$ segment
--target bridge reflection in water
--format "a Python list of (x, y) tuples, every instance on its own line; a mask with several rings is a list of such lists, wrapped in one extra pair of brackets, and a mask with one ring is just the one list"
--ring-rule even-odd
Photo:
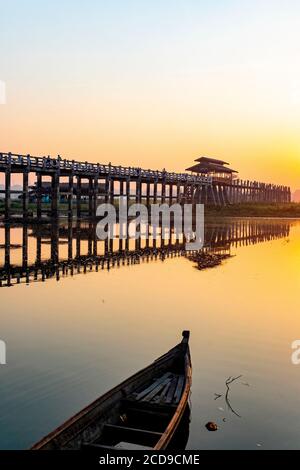
[[(158, 259), (163, 260), (170, 257), (186, 255), (185, 242), (182, 236), (175, 236), (174, 232), (166, 241), (162, 237), (158, 239), (148, 238), (131, 239), (97, 240), (95, 223), (79, 221), (75, 224), (67, 220), (65, 223), (46, 225), (21, 225), (5, 224), (0, 227), (0, 287), (11, 286), (24, 282), (44, 281), (54, 277), (58, 280), (64, 277), (86, 272), (147, 262)], [(260, 219), (248, 220), (237, 219), (223, 222), (207, 223), (205, 227), (205, 238), (203, 251), (208, 253), (229, 254), (232, 246), (250, 245), (289, 236), (290, 224), (288, 220), (284, 221)]]

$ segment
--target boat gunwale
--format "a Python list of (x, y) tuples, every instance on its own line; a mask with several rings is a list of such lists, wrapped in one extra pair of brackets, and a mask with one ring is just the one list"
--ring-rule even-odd
[(185, 386), (181, 396), (181, 398), (175, 411), (167, 427), (163, 433), (161, 437), (157, 443), (152, 450), (164, 450), (170, 442), (179, 424), (188, 403), (190, 392), (192, 380), (192, 371), (191, 358), (190, 353), (189, 346), (187, 343), (187, 348), (185, 356)]

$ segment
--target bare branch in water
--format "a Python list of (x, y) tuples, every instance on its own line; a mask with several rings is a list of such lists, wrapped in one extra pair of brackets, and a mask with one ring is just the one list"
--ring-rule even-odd
[(226, 380), (225, 384), (227, 389), (225, 396), (225, 400), (229, 408), (234, 414), (240, 418), (242, 417), (232, 408), (232, 407), (229, 400), (229, 395), (230, 389), (229, 385), (235, 381), (242, 377), (242, 375), (240, 375), (236, 377), (230, 377)]

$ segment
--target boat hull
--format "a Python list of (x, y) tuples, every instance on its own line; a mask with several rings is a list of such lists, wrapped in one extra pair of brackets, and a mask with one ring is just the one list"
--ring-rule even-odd
[[(146, 367), (125, 380), (93, 402), (42, 439), (32, 446), (31, 450), (48, 450), (69, 449), (77, 450), (94, 446), (99, 452), (102, 448), (115, 447), (111, 445), (102, 445), (104, 430), (106, 435), (114, 430), (116, 436), (120, 430), (129, 437), (136, 431), (136, 436), (144, 437), (150, 444), (150, 448), (157, 450), (166, 449), (170, 443), (179, 425), (187, 406), (191, 387), (192, 371), (187, 332), (185, 337), (178, 345)], [(174, 371), (174, 366), (180, 368), (180, 372), (184, 377), (184, 384), (176, 403), (165, 404), (152, 402), (159, 399), (154, 393), (159, 388), (163, 391), (170, 387), (175, 374), (168, 371)], [(151, 420), (149, 420), (149, 429), (136, 429), (130, 423), (130, 427), (120, 421), (131, 416), (133, 411), (136, 413), (135, 419), (139, 427), (148, 420), (147, 415), (158, 413), (166, 418), (164, 428), (157, 430), (151, 430)], [(150, 391), (146, 397), (143, 391), (147, 385)], [(155, 377), (161, 377), (157, 382), (149, 386)], [(177, 390), (179, 386), (179, 381), (183, 379), (177, 379)], [(169, 382), (163, 377), (169, 375)], [(138, 396), (142, 397), (141, 401), (137, 400)], [(138, 395), (137, 390), (142, 390)]]

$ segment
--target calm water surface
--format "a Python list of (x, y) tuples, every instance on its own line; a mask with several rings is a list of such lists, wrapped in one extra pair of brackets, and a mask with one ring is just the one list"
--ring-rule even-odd
[[(179, 340), (183, 329), (190, 329), (193, 368), (192, 405), (188, 449), (300, 449), (300, 367), (291, 363), (291, 342), (300, 338), (300, 222), (284, 220), (236, 221), (208, 224), (207, 246), (228, 251), (232, 256), (216, 268), (200, 271), (184, 256), (101, 270), (63, 277), (58, 282), (54, 277), (43, 282), (33, 282), (0, 288), (1, 310), (0, 338), (7, 344), (7, 366), (0, 366), (0, 449), (26, 448), (101, 394), (172, 347)], [(0, 230), (0, 266), (12, 267), (21, 263), (22, 247), (13, 246), (5, 251), (5, 229)], [(28, 228), (28, 264), (34, 263), (37, 255), (37, 240), (34, 228)], [(51, 236), (47, 235), (42, 238), (41, 258), (45, 260), (51, 256)], [(10, 244), (23, 244), (22, 227), (10, 228)], [(230, 408), (225, 401), (226, 379), (242, 375), (230, 385)], [(219, 430), (211, 434), (204, 426), (209, 420), (219, 424)], [(66, 240), (60, 239), (59, 254), (68, 257)], [(83, 252), (90, 248), (83, 231)], [(75, 251), (76, 240), (71, 244)]]

